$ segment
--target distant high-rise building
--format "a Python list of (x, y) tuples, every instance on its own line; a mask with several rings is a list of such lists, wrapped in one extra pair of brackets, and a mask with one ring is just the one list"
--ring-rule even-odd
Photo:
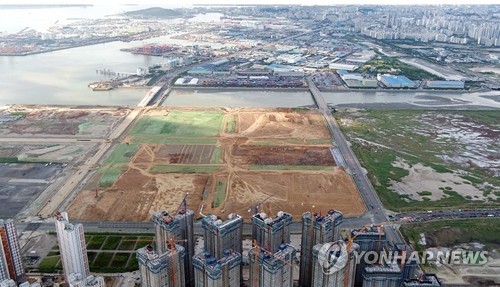
[[(312, 264), (313, 266), (312, 281), (310, 286), (317, 287), (342, 287), (346, 286), (350, 287), (354, 286), (356, 263), (355, 251), (359, 249), (358, 245), (354, 243), (350, 249), (344, 241), (339, 240), (335, 242), (323, 244), (318, 244), (314, 246), (312, 251), (313, 255)], [(329, 264), (336, 264), (334, 269), (330, 269)]]
[(398, 258), (397, 262), (401, 267), (402, 265), (402, 278), (405, 279), (414, 279), (416, 275), (417, 271), (418, 263), (417, 259), (415, 259), (409, 258), (412, 252), (413, 252), (413, 248), (407, 244), (401, 243), (402, 244), (397, 244), (393, 247), (390, 248), (395, 252), (400, 255), (404, 255), (404, 261), (403, 258)]
[(292, 215), (283, 211), (279, 211), (274, 219), (269, 217), (264, 213), (257, 213), (252, 217), (253, 237), (257, 242), (258, 245), (262, 247), (271, 252), (277, 252), (279, 249), (281, 244), (290, 242), (290, 225), (292, 221)]
[(55, 224), (61, 257), (62, 264), (66, 282), (70, 282), (70, 274), (78, 275), (82, 278), (87, 278), (90, 274), (84, 232), (82, 224), (71, 224), (68, 219), (68, 214), (65, 212), (59, 212), (55, 214)]
[(177, 244), (175, 244), (173, 248), (169, 248), (166, 252), (159, 254), (153, 250), (153, 246), (147, 246), (137, 250), (136, 254), (139, 265), (139, 269), (141, 277), (141, 286), (146, 287), (185, 287), (184, 261), (186, 260), (184, 247)]
[(249, 252), (250, 271), (249, 284), (250, 287), (293, 287), (293, 261), (296, 252), (295, 248), (288, 244), (281, 244), (276, 252), (273, 253), (264, 251), (258, 248), (251, 249)]
[(13, 220), (10, 219), (6, 220), (0, 220), (0, 280), (5, 279), (11, 279), (18, 283), (22, 283), (27, 280), (23, 262), (17, 231)]
[(381, 286), (388, 287), (397, 287), (401, 286), (402, 282), (401, 271), (400, 267), (396, 264), (391, 264), (389, 265), (386, 264), (382, 265), (373, 265), (365, 266), (362, 275), (363, 280), (362, 285), (364, 287), (377, 287)]
[(402, 286), (403, 287), (441, 287), (441, 284), (437, 277), (433, 274), (426, 274), (421, 277), (423, 278), (416, 279), (412, 279), (404, 280)]
[(195, 242), (193, 234), (194, 211), (187, 209), (182, 209), (176, 214), (171, 214), (166, 211), (158, 212), (153, 215), (152, 220), (155, 226), (156, 244), (156, 253), (161, 254), (167, 252), (170, 239), (177, 240), (176, 244), (179, 244), (184, 247), (185, 255), (184, 265), (185, 280), (186, 286), (194, 286), (194, 280), (192, 260), (194, 253), (194, 244)]
[(300, 268), (299, 285), (303, 287), (311, 286), (312, 265), (312, 250), (314, 245), (337, 241), (340, 239), (340, 226), (343, 220), (343, 213), (331, 209), (325, 216), (315, 213), (307, 212), (302, 215), (302, 232), (301, 241), (300, 264)]
[(196, 255), (193, 259), (195, 283), (195, 287), (237, 287), (241, 286), (241, 263), (242, 259), (241, 254), (235, 251), (229, 249), (225, 250), (222, 258), (216, 258), (207, 253), (201, 253)]
[(202, 221), (202, 226), (204, 230), (204, 252), (208, 253), (217, 258), (222, 258), (225, 250), (231, 249), (241, 254), (242, 252), (242, 225), (243, 221), (242, 217), (236, 214), (230, 214), (227, 220), (223, 221), (219, 219), (214, 215), (204, 217)]

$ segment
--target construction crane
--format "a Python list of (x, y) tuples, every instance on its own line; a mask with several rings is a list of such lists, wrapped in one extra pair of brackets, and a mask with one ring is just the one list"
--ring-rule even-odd
[(187, 197), (189, 194), (190, 193), (185, 193), (185, 194), (175, 213), (174, 214), (174, 215), (178, 214), (181, 210), (181, 207), (183, 207), (183, 211), (184, 213), (187, 209)]
[(256, 214), (260, 211), (258, 210), (260, 205), (261, 205), (265, 202), (272, 197), (274, 196), (272, 195), (270, 195), (264, 199), (256, 204), (252, 205), (248, 210), (248, 212), (251, 212), (253, 210), (255, 213)]
[(378, 227), (377, 253), (381, 252), (380, 251), (380, 247), (382, 234), (384, 225), (392, 225), (398, 223), (398, 221), (395, 222), (385, 222), (378, 224), (369, 224), (364, 226), (360, 229), (356, 235), (352, 236), (349, 233), (349, 237), (347, 241), (347, 251), (348, 253), (346, 266), (344, 276), (344, 287), (348, 287), (348, 284), (349, 280), (347, 280), (349, 273), (350, 268), (348, 267), (350, 262), (351, 257), (350, 254), (352, 250), (352, 246), (355, 238), (356, 238), (364, 232), (368, 230), (368, 228)]

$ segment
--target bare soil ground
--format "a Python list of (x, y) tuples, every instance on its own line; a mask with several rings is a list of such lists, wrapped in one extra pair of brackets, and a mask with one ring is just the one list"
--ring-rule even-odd
[(29, 106), (14, 106), (7, 109), (0, 111), (0, 116), (10, 117), (12, 120), (5, 123), (0, 123), (0, 135), (6, 135), (10, 136), (21, 135), (36, 135), (40, 134), (61, 135), (87, 135), (95, 137), (101, 137), (107, 135), (111, 130), (116, 121), (126, 115), (130, 111), (127, 109), (118, 109), (116, 108), (82, 109), (70, 107), (51, 107)]
[[(210, 213), (222, 216), (235, 212), (246, 218), (250, 217), (249, 208), (272, 195), (262, 206), (263, 210), (271, 215), (281, 210), (292, 213), (298, 219), (303, 212), (309, 211), (314, 204), (317, 210), (337, 209), (349, 216), (361, 215), (366, 209), (351, 177), (342, 170), (335, 167), (328, 145), (324, 143), (314, 144), (314, 139), (328, 143), (329, 135), (321, 115), (311, 111), (300, 112), (275, 110), (233, 110), (225, 113), (220, 133), (215, 137), (217, 144), (139, 144), (138, 150), (125, 168), (121, 176), (111, 187), (99, 190), (96, 198), (95, 193), (97, 179), (88, 183), (71, 204), (68, 211), (71, 217), (81, 220), (144, 221), (150, 220), (151, 214), (159, 210), (176, 210), (185, 192), (189, 192), (188, 206), (197, 213), (203, 204), (205, 215)], [(189, 173), (169, 172), (152, 172), (152, 168), (158, 165), (168, 165), (169, 167), (194, 165), (211, 167), (215, 164), (219, 168), (209, 171)], [(234, 129), (228, 131), (227, 124), (236, 119)], [(283, 165), (292, 166), (294, 170), (279, 170)], [(302, 166), (319, 166), (318, 170), (309, 170)], [(220, 160), (214, 160), (216, 152), (220, 154)], [(312, 140), (304, 145), (303, 139)]]

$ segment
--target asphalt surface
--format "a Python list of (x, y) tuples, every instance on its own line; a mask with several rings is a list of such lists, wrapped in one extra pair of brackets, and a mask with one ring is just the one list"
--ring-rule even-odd
[[(360, 229), (363, 225), (374, 224), (381, 224), (390, 221), (384, 212), (383, 206), (377, 194), (363, 170), (359, 162), (347, 142), (339, 128), (338, 124), (332, 116), (332, 113), (325, 101), (321, 93), (309, 76), (306, 80), (315, 101), (324, 117), (333, 138), (333, 144), (339, 148), (347, 165), (346, 171), (352, 175), (359, 192), (363, 199), (367, 209), (367, 214), (366, 218), (370, 218), (372, 220), (364, 222), (364, 224), (359, 226)], [(387, 225), (385, 229), (387, 239), (394, 243), (404, 243), (404, 241), (398, 232)]]

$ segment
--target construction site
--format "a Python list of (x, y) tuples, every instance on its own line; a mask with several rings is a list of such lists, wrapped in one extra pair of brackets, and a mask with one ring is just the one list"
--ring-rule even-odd
[(252, 206), (259, 204), (261, 210), (269, 214), (274, 214), (280, 210), (290, 210), (296, 218), (313, 206), (319, 211), (334, 208), (349, 216), (357, 216), (363, 214), (365, 207), (351, 176), (335, 165), (330, 150), (332, 146), (330, 134), (321, 115), (314, 110), (273, 109), (221, 109), (199, 110), (191, 108), (168, 109), (164, 107), (147, 110), (129, 131), (125, 138), (106, 158), (98, 171), (85, 185), (67, 209), (72, 218), (80, 220), (149, 221), (152, 213), (161, 210), (175, 210), (181, 201), (184, 193), (188, 192), (188, 207), (204, 214), (213, 214), (224, 217), (224, 214), (237, 213), (248, 219), (253, 215)]

